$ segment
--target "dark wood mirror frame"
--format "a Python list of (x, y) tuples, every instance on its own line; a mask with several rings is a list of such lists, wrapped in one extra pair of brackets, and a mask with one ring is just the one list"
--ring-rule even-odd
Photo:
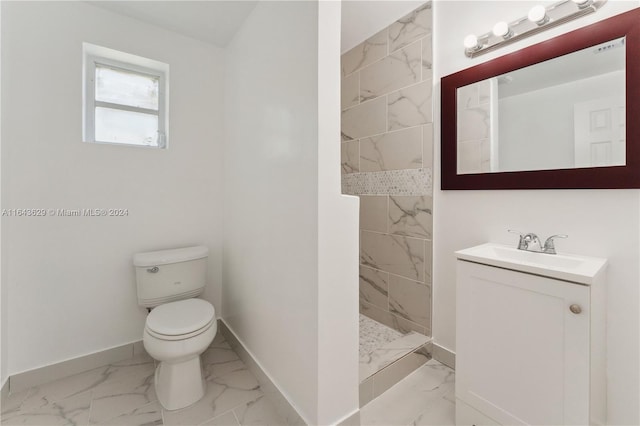
[[(442, 130), (441, 145), (441, 189), (571, 189), (640, 188), (640, 8), (638, 8), (537, 44), (444, 77), (441, 82), (441, 126)], [(626, 35), (626, 166), (621, 166), (495, 173), (457, 174), (457, 144), (456, 89), (461, 87), (618, 38)]]

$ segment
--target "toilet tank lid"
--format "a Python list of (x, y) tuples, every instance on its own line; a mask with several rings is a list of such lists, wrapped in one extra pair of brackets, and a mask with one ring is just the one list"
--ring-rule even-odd
[(174, 249), (140, 253), (134, 254), (133, 260), (134, 266), (143, 267), (154, 266), (175, 263), (182, 262), (204, 258), (208, 257), (208, 248), (204, 246), (195, 246), (193, 247), (189, 247)]

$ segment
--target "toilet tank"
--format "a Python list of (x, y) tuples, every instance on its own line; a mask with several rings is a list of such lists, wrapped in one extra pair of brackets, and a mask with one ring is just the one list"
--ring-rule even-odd
[(206, 284), (206, 277), (208, 248), (203, 246), (195, 246), (168, 250), (140, 253), (134, 254), (133, 261), (136, 271), (137, 292), (138, 304), (144, 307), (154, 307), (167, 302), (195, 297), (203, 292)]

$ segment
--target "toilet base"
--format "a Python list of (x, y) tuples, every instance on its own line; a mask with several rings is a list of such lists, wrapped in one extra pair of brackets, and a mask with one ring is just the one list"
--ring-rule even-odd
[(196, 356), (188, 360), (175, 363), (170, 363), (166, 361), (162, 361), (157, 367), (155, 373), (155, 389), (158, 400), (163, 407), (168, 410), (177, 410), (193, 404), (203, 397), (206, 385), (202, 376), (200, 356)]

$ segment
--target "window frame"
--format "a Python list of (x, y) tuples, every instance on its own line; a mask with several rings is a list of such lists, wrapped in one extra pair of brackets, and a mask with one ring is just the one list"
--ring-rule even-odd
[[(128, 62), (121, 61), (102, 56), (85, 53), (84, 116), (84, 142), (156, 149), (166, 149), (168, 145), (166, 95), (167, 90), (166, 79), (166, 73), (162, 70), (145, 67)], [(144, 108), (96, 100), (95, 86), (96, 72), (97, 65), (131, 73), (158, 78), (158, 110)], [(95, 113), (96, 107), (103, 107), (125, 111), (137, 112), (158, 116), (158, 132), (157, 145), (145, 145), (95, 140)]]

